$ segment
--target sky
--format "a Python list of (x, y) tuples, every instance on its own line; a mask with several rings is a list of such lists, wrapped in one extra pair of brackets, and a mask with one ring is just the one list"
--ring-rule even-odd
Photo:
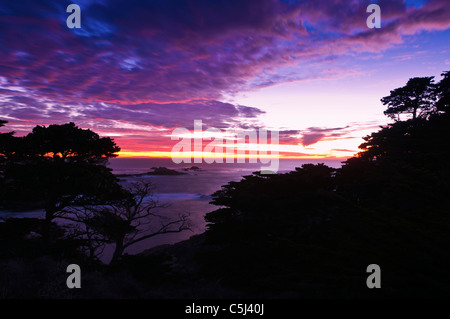
[[(1, 0), (0, 5), (0, 118), (9, 122), (1, 131), (15, 131), (18, 137), (29, 133), (34, 126), (74, 122), (78, 126), (113, 138), (121, 148), (120, 156), (170, 156), (177, 139), (172, 138), (177, 127), (193, 131), (195, 120), (202, 120), (203, 130), (214, 128), (224, 134), (228, 131), (240, 132), (262, 129), (279, 132), (279, 145), (272, 145), (284, 158), (331, 158), (351, 156), (357, 152), (363, 137), (389, 122), (380, 99), (396, 88), (405, 85), (409, 78), (419, 76), (434, 76), (438, 82), (441, 73), (450, 69), (450, 6), (447, 0), (382, 0), (378, 1), (310, 0), (103, 0), (64, 1), (58, 0)], [(68, 29), (66, 7), (72, 3), (79, 4), (81, 11), (81, 28)], [(368, 28), (366, 7), (373, 2), (381, 7), (381, 28)], [(203, 133), (205, 141), (210, 135)]]

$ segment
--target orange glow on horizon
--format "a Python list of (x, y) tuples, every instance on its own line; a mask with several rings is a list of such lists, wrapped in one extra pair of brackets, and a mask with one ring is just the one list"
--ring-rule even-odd
[[(287, 159), (293, 159), (291, 160), (300, 159), (346, 159), (356, 155), (357, 151), (356, 153), (349, 156), (316, 155), (297, 155), (299, 156), (282, 154), (276, 155), (261, 155), (263, 156), (246, 154), (244, 155), (238, 155), (234, 154), (233, 159), (243, 158), (247, 159), (254, 158), (263, 158), (268, 159), (272, 158)], [(118, 153), (118, 158), (180, 158), (186, 156), (172, 156), (172, 152), (154, 151), (147, 151), (149, 152), (142, 151), (138, 152), (132, 151), (122, 151)], [(204, 152), (202, 154), (203, 158), (222, 158), (213, 153), (209, 154)], [(194, 152), (190, 152), (190, 157), (194, 160)], [(225, 160), (225, 156), (221, 157)]]

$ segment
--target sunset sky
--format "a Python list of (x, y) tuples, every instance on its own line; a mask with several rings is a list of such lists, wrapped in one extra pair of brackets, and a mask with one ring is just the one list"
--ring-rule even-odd
[[(259, 128), (279, 131), (281, 156), (310, 158), (351, 156), (357, 151), (363, 137), (388, 122), (380, 99), (415, 76), (435, 76), (438, 82), (442, 72), (450, 69), (450, 6), (448, 0), (325, 1), (309, 0), (157, 0), (146, 1), (114, 0), (52, 1), (17, 0), (0, 2), (0, 118), (8, 121), (2, 132), (14, 130), (18, 136), (28, 133), (34, 126), (75, 122), (78, 127), (91, 129), (103, 136), (111, 136), (121, 148), (120, 156), (168, 156), (176, 142), (170, 138), (175, 128), (193, 129), (194, 120), (202, 120), (204, 128), (213, 127), (221, 130)], [(368, 29), (366, 8), (371, 3), (377, 3), (381, 9), (381, 29)], [(68, 29), (66, 8), (72, 2), (81, 7), (81, 29)]]

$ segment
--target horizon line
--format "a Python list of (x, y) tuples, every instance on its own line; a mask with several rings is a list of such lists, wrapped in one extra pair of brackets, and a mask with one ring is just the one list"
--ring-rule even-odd
[[(318, 160), (322, 159), (327, 160), (344, 160), (354, 157), (352, 156), (316, 156), (312, 155), (310, 156), (285, 156), (273, 157), (267, 156), (262, 158), (267, 159), (291, 160), (303, 159)], [(112, 159), (120, 158), (123, 159), (127, 158), (146, 159), (164, 159), (181, 158), (179, 157), (173, 157), (166, 155), (144, 155), (118, 154), (118, 157), (109, 158)], [(241, 157), (233, 156), (233, 160), (241, 159), (244, 158), (245, 160), (254, 159), (259, 157), (248, 157), (250, 156)], [(205, 157), (201, 158), (212, 158), (219, 159), (219, 158), (224, 160), (224, 164), (226, 164), (226, 157), (216, 157), (210, 156), (212, 157)], [(189, 157), (192, 161), (196, 158), (193, 156)]]

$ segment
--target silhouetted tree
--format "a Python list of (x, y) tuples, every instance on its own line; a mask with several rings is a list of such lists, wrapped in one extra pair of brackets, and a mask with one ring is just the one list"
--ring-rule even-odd
[[(6, 147), (6, 140), (10, 135), (11, 137), (12, 133), (0, 133), (0, 166), (2, 161), (3, 161), (5, 157)], [(8, 121), (0, 120), (0, 127), (3, 127), (7, 122)]]
[(4, 205), (10, 208), (20, 208), (41, 207), (45, 209), (45, 219), (48, 224), (67, 206), (89, 202), (93, 204), (123, 196), (124, 192), (117, 179), (105, 165), (108, 158), (118, 156), (114, 154), (120, 150), (111, 138), (101, 138), (94, 132), (76, 127), (74, 123), (61, 125), (37, 126), (28, 136), (17, 138), (16, 142), (7, 147), (8, 160), (5, 169), (5, 187), (3, 197)]
[(191, 229), (188, 219), (188, 215), (181, 215), (176, 219), (171, 219), (163, 215), (157, 214), (155, 209), (165, 207), (153, 199), (152, 192), (153, 188), (151, 184), (142, 182), (143, 183), (134, 183), (127, 188), (129, 194), (126, 198), (110, 202), (108, 205), (93, 205), (87, 204), (80, 207), (72, 207), (65, 210), (63, 218), (76, 222), (82, 227), (76, 231), (77, 236), (85, 236), (87, 239), (89, 252), (91, 257), (96, 256), (102, 250), (105, 243), (113, 243), (115, 247), (111, 263), (115, 263), (123, 254), (126, 248), (144, 240), (163, 234), (180, 232)]
[[(329, 211), (326, 198), (321, 195), (326, 194), (332, 196), (331, 192), (335, 187), (333, 177), (334, 169), (322, 164), (315, 165), (311, 164), (306, 164), (292, 172), (285, 174), (262, 175), (257, 171), (253, 175), (245, 176), (242, 181), (229, 183), (213, 194), (211, 203), (222, 208), (208, 214), (204, 217), (208, 223), (209, 229), (226, 229), (224, 233), (232, 231), (226, 240), (233, 238), (239, 240), (244, 239), (251, 234), (258, 234), (262, 231), (263, 237), (269, 233), (290, 234), (294, 237), (303, 233), (304, 228), (309, 227), (318, 221), (326, 218)], [(264, 231), (258, 227), (271, 227)], [(277, 214), (272, 213), (277, 210)]]
[[(383, 113), (393, 119), (399, 119), (400, 114), (412, 114), (412, 118), (415, 119), (418, 117), (425, 117), (434, 110), (434, 106), (435, 94), (433, 81), (434, 77), (416, 77), (410, 79), (404, 87), (398, 88), (391, 91), (389, 96), (384, 97), (380, 100), (384, 105), (388, 105), (388, 109)], [(420, 111), (419, 115), (416, 113)]]
[(441, 74), (444, 78), (438, 83), (436, 85), (436, 94), (438, 99), (436, 103), (437, 110), (447, 112), (448, 114), (450, 107), (450, 71), (446, 71)]
[(39, 157), (51, 157), (55, 160), (60, 160), (68, 162), (84, 162), (94, 164), (99, 164), (104, 163), (109, 158), (116, 157), (117, 153), (120, 149), (111, 138), (106, 137), (100, 138), (99, 135), (88, 129), (83, 129), (76, 127), (72, 121), (71, 123), (60, 125), (40, 126), (36, 126), (31, 133), (24, 138), (25, 147), (22, 156), (34, 158)]
[[(9, 132), (7, 133), (0, 133), (0, 161), (3, 161), (10, 156), (12, 148), (13, 148), (14, 136), (13, 138), (14, 132)], [(9, 122), (2, 120), (0, 120), (0, 127), (2, 127)]]
[[(5, 180), (5, 175), (6, 163), (11, 154), (11, 150), (15, 142), (14, 132), (9, 132), (7, 133), (0, 133), (0, 208), (2, 205), (2, 203), (5, 197), (5, 187), (6, 189)], [(4, 126), (8, 122), (0, 119), (0, 127)]]

